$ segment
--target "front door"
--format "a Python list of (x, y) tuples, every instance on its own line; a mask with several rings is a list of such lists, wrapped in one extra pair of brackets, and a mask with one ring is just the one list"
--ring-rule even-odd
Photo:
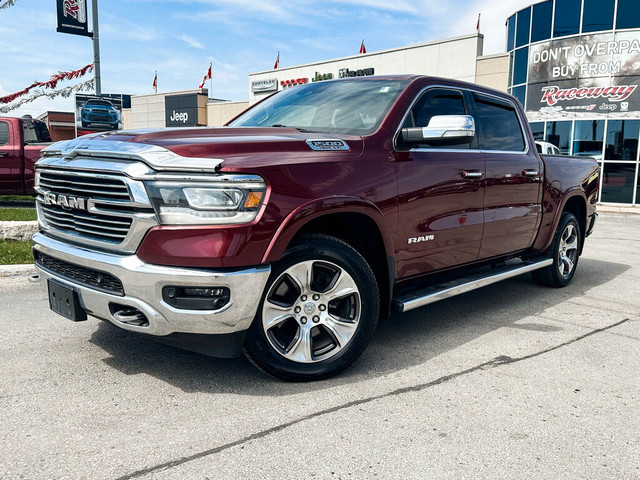
[(22, 187), (21, 157), (20, 138), (18, 132), (12, 131), (12, 124), (4, 121), (0, 121), (0, 194), (23, 194)]

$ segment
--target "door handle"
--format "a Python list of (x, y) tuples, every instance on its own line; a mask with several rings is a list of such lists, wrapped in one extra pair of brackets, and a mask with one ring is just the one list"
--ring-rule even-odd
[(6, 157), (10, 154), (9, 153), (5, 152), (0, 152), (0, 157)]
[(461, 174), (463, 178), (474, 179), (478, 179), (482, 177), (484, 173), (477, 171), (470, 171), (462, 170)]
[(534, 177), (539, 175), (539, 171), (534, 169), (526, 169), (521, 173), (526, 176)]

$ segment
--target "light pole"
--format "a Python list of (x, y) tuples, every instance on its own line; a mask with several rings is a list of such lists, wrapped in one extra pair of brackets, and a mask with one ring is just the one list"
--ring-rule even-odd
[(92, 0), (93, 29), (93, 38), (94, 60), (95, 93), (99, 96), (101, 95), (101, 85), (100, 62), (99, 35), (98, 8), (98, 0)]

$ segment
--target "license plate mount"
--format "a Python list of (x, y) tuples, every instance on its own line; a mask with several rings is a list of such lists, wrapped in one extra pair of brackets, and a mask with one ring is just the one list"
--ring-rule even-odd
[(80, 304), (78, 293), (72, 287), (62, 284), (51, 279), (48, 279), (49, 304), (52, 311), (72, 321), (77, 322), (87, 320), (86, 313)]

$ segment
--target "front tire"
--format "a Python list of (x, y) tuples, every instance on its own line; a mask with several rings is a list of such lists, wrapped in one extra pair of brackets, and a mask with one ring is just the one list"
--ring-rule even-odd
[(541, 285), (559, 288), (567, 286), (574, 276), (577, 266), (579, 258), (579, 248), (581, 240), (580, 228), (576, 217), (570, 213), (564, 213), (559, 223), (552, 243), (547, 252), (549, 256), (553, 259), (553, 263), (548, 267), (532, 272), (534, 279)]
[(273, 268), (255, 318), (248, 332), (244, 350), (250, 360), (266, 373), (281, 379), (293, 381), (307, 381), (323, 379), (332, 376), (351, 365), (362, 353), (372, 338), (379, 316), (379, 294), (377, 282), (371, 268), (360, 254), (345, 242), (330, 236), (314, 234), (301, 237), (300, 241), (286, 251), (282, 258)]

